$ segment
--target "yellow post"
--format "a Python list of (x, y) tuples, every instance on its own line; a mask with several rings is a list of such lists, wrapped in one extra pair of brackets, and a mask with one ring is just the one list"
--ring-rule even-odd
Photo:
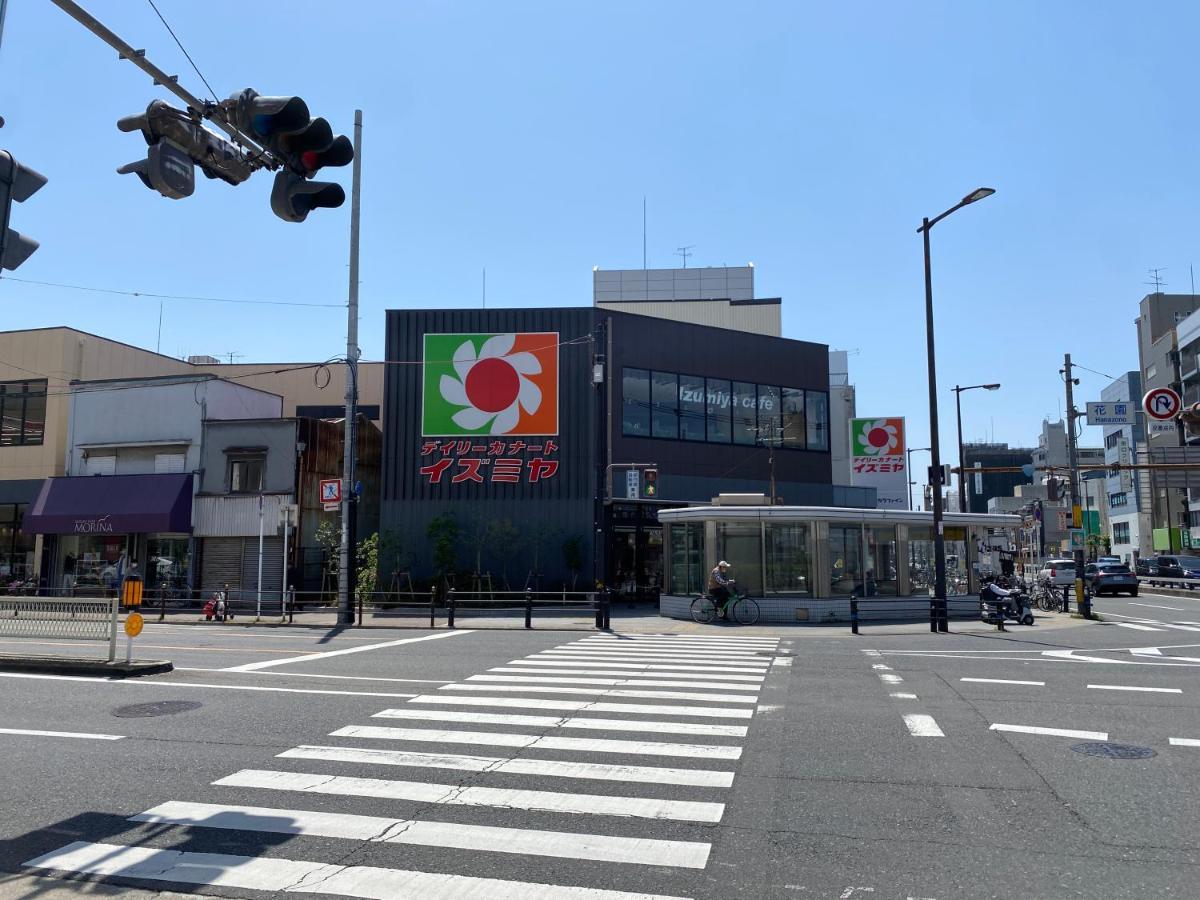
[(126, 577), (122, 585), (122, 604), (127, 607), (134, 606), (140, 606), (142, 603), (143, 582), (141, 576), (131, 575)]

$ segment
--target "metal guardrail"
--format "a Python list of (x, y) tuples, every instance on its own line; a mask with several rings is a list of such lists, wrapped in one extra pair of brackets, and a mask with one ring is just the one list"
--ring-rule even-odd
[(115, 660), (119, 598), (61, 598), (14, 596), (0, 597), (0, 636), (20, 638), (49, 638), (84, 641), (103, 641), (109, 644), (109, 662)]

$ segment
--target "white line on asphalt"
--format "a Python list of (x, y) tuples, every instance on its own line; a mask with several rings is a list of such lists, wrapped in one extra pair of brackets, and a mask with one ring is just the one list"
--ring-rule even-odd
[(1084, 740), (1107, 741), (1109, 735), (1105, 732), (1100, 732), (1016, 725), (998, 724), (991, 724), (989, 730), (1039, 735), (1067, 737)]
[(661, 704), (614, 703), (582, 700), (547, 700), (527, 698), (458, 696), (445, 694), (433, 695), (421, 695), (408, 701), (415, 704), (486, 706), (528, 709), (544, 709), (646, 715), (670, 715), (712, 718), (751, 718), (753, 713), (749, 709), (709, 706), (680, 706)]
[(1155, 626), (1159, 629), (1163, 628), (1193, 632), (1200, 631), (1200, 628), (1190, 625), (1164, 622), (1157, 620), (1140, 617), (1131, 617), (1105, 611), (1104, 615), (1124, 619), (1130, 619), (1132, 623), (1113, 623), (1120, 625), (1126, 625), (1126, 627), (1133, 627), (1133, 623), (1138, 623), (1142, 624), (1144, 629), (1147, 626)]
[(1162, 609), (1178, 611), (1183, 611), (1183, 608), (1174, 607), (1157, 605), (1141, 603), (1130, 601), (1128, 605), (1132, 605), (1149, 608)]
[(467, 681), (496, 682), (526, 684), (601, 685), (629, 687), (669, 687), (692, 688), (720, 691), (741, 690), (755, 690), (760, 686), (718, 681), (678, 681), (636, 678), (608, 678), (558, 677), (550, 672), (539, 675), (485, 674), (468, 676)]
[(395, 819), (354, 814), (169, 801), (132, 817), (128, 821), (295, 835), (306, 835), (350, 840), (599, 861), (692, 868), (704, 868), (711, 845), (707, 843), (623, 837), (477, 825), (461, 823)]
[(665, 634), (624, 634), (617, 633), (589, 636), (580, 641), (599, 641), (626, 644), (630, 643), (663, 642), (671, 643), (680, 642), (688, 642), (722, 644), (731, 644), (751, 646), (758, 645), (768, 645), (773, 646), (779, 643), (778, 638), (760, 637), (740, 637), (721, 635), (684, 634), (679, 635)]
[(485, 897), (489, 900), (683, 900), (687, 898), (476, 877), (381, 868), (372, 866), (347, 866), (273, 858), (167, 850), (77, 841), (23, 864), (29, 867), (58, 870), (101, 877), (117, 877), (178, 884), (218, 885), (231, 889), (271, 892), (311, 892), (315, 889), (330, 895), (383, 900), (405, 897), (419, 897), (423, 900), (447, 900), (464, 897)]
[(721, 661), (762, 660), (777, 652), (774, 648), (765, 648), (761, 651), (728, 651), (705, 647), (679, 648), (670, 648), (639, 646), (635, 647), (616, 647), (593, 645), (562, 645), (554, 648), (549, 648), (542, 652), (599, 655), (634, 655), (640, 657), (666, 656), (675, 659), (696, 659), (702, 661), (717, 660)]
[(888, 695), (898, 699), (910, 699), (914, 700), (918, 697), (915, 693), (901, 692), (893, 692)]
[(299, 662), (312, 661), (414, 643), (474, 633), (470, 630), (456, 630), (437, 633), (413, 638), (409, 638), (336, 650), (312, 653), (282, 659), (257, 662), (228, 668), (224, 671), (239, 672), (255, 671), (260, 669)]
[(218, 786), (304, 792), (342, 796), (367, 797), (469, 807), (493, 807), (558, 813), (618, 816), (651, 819), (719, 823), (723, 814), (724, 804), (714, 802), (682, 801), (628, 796), (616, 796), (533, 790), (507, 789), (425, 782), (401, 781), (267, 770), (245, 769), (211, 783)]
[(873, 670), (887, 671), (891, 671), (891, 667), (885, 664), (873, 664), (872, 667)]
[(881, 657), (881, 652), (876, 649), (867, 649), (862, 651), (864, 654), (870, 657)]
[(684, 654), (704, 653), (719, 657), (726, 656), (751, 656), (761, 653), (777, 652), (776, 645), (768, 644), (752, 647), (741, 647), (725, 644), (701, 644), (678, 642), (669, 642), (649, 644), (640, 642), (635, 645), (630, 645), (619, 642), (602, 642), (586, 640), (558, 645), (554, 649), (565, 649), (610, 652), (614, 650), (629, 652)]
[(488, 671), (497, 673), (607, 677), (616, 676), (623, 678), (689, 679), (702, 678), (706, 681), (719, 681), (751, 686), (765, 682), (765, 676), (747, 675), (706, 674), (647, 671), (640, 668), (632, 671), (579, 669), (569, 669), (530, 667), (503, 666), (490, 668)]
[(509, 693), (547, 693), (649, 699), (694, 700), (698, 701), (717, 700), (722, 703), (757, 703), (757, 695), (715, 695), (710, 693), (662, 690), (640, 690), (617, 688), (580, 688), (554, 687), (538, 685), (514, 685), (476, 684), (446, 684), (438, 690)]
[(401, 708), (382, 710), (371, 717), (413, 720), (509, 725), (590, 730), (603, 730), (732, 737), (746, 737), (748, 730), (747, 726), (700, 723), (680, 723), (657, 720), (632, 720), (601, 718), (577, 718), (498, 713), (483, 713), (455, 710), (441, 710)]
[[(267, 677), (300, 678), (311, 678), (375, 682), (445, 684), (449, 680), (441, 679), (417, 679), (359, 676), (322, 674), (291, 672), (278, 672), (256, 671), (248, 674)], [(195, 671), (214, 672), (229, 671), (225, 669), (175, 666), (173, 671)]]
[(402, 741), (512, 747), (539, 750), (555, 750), (588, 753), (608, 753), (736, 760), (741, 757), (741, 747), (731, 746), (669, 743), (663, 742), (528, 735), (515, 733), (406, 728), (350, 725), (331, 732), (328, 736)]
[(568, 654), (543, 654), (529, 657), (519, 662), (523, 664), (533, 661), (553, 661), (611, 663), (650, 663), (668, 666), (679, 671), (693, 671), (747, 673), (765, 673), (771, 662), (770, 658), (764, 658), (761, 663), (747, 660), (703, 662), (703, 658), (689, 659), (674, 659), (666, 657), (607, 656)]
[(99, 740), (112, 741), (124, 739), (126, 735), (117, 735), (97, 733), (85, 733), (18, 729), (0, 728), (0, 734), (23, 736), (33, 736)]
[(1154, 692), (1163, 693), (1182, 694), (1182, 690), (1177, 688), (1146, 687), (1136, 686), (1108, 685), (1096, 684), (1088, 684), (1086, 688), (1090, 689), (1139, 692)]
[(0, 672), (0, 678), (8, 678), (96, 683), (124, 686), (157, 687), (171, 689), (195, 688), (221, 690), (239, 690), (257, 692), (396, 698), (410, 698), (417, 695), (406, 693), (348, 691), (273, 687), (258, 685), (235, 685), (173, 681), (159, 681), (138, 679), (106, 678), (87, 676), (74, 676), (28, 673)]
[(278, 754), (279, 758), (296, 758), (383, 765), (447, 769), (484, 773), (494, 773), (691, 786), (727, 788), (733, 784), (734, 773), (727, 771), (671, 768), (516, 758), (508, 759), (493, 757), (440, 753), (318, 746), (300, 746)]
[(1160, 649), (1156, 647), (1146, 647), (1144, 648), (1130, 648), (1130, 653), (1134, 655), (1145, 656), (1162, 656), (1162, 653)]
[(768, 666), (772, 657), (754, 655), (748, 655), (731, 658), (715, 658), (701, 652), (694, 654), (663, 654), (659, 653), (643, 654), (626, 651), (613, 651), (593, 652), (581, 650), (545, 650), (526, 658), (555, 659), (586, 659), (600, 661), (618, 661), (656, 663), (678, 663), (692, 665), (701, 665), (717, 669), (729, 666)]
[(903, 682), (902, 677), (894, 674), (886, 673), (879, 673), (879, 678), (884, 682), (890, 684), (899, 684)]
[(1169, 744), (1175, 746), (1179, 746), (1200, 747), (1200, 739), (1180, 738), (1171, 737), (1169, 740)]
[(987, 683), (1017, 685), (1036, 686), (1045, 686), (1045, 681), (1035, 681), (1015, 680), (986, 678), (964, 677), (959, 681), (973, 683)]
[(635, 671), (691, 673), (702, 672), (707, 674), (761, 674), (766, 670), (762, 667), (724, 667), (715, 671), (709, 667), (690, 665), (616, 661), (599, 661), (583, 657), (569, 660), (530, 658), (510, 661), (509, 665), (603, 669), (610, 670), (617, 669)]
[(922, 714), (903, 714), (903, 719), (910, 733), (914, 736), (926, 736), (941, 737), (945, 735), (931, 715)]
[(1143, 631), (1162, 631), (1162, 629), (1139, 624), (1122, 622), (1110, 623), (1120, 627)]
[(792, 657), (775, 657), (773, 663), (774, 666), (788, 667), (792, 666), (794, 661)]

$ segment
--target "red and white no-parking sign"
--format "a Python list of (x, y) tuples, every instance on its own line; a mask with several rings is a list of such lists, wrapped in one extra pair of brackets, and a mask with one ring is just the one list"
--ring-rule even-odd
[(1167, 386), (1150, 390), (1144, 395), (1143, 406), (1147, 415), (1156, 420), (1165, 421), (1173, 419), (1181, 412), (1181, 399), (1178, 393)]

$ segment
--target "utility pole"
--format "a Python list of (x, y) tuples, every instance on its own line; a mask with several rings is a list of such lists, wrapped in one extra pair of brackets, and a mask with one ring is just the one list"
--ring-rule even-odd
[(352, 624), (354, 620), (353, 599), (356, 580), (356, 527), (357, 499), (353, 492), (356, 460), (356, 442), (358, 334), (359, 249), (362, 111), (356, 109), (354, 119), (354, 153), (352, 175), (352, 184), (347, 338), (343, 473), (342, 486), (342, 523), (339, 570), (339, 621), (344, 624)]
[[(1082, 513), (1079, 500), (1080, 484), (1077, 441), (1075, 435), (1075, 422), (1081, 414), (1076, 411), (1073, 401), (1073, 387), (1076, 382), (1072, 374), (1071, 356), (1068, 352), (1064, 358), (1064, 367), (1062, 371), (1065, 383), (1067, 411), (1067, 434), (1070, 478), (1069, 482), (1072, 508), (1071, 527), (1078, 530), (1082, 525)], [(1090, 603), (1085, 603), (1083, 584), (1084, 550), (1078, 546), (1073, 553), (1075, 565), (1075, 593), (1077, 608), (1086, 619), (1091, 617)]]

